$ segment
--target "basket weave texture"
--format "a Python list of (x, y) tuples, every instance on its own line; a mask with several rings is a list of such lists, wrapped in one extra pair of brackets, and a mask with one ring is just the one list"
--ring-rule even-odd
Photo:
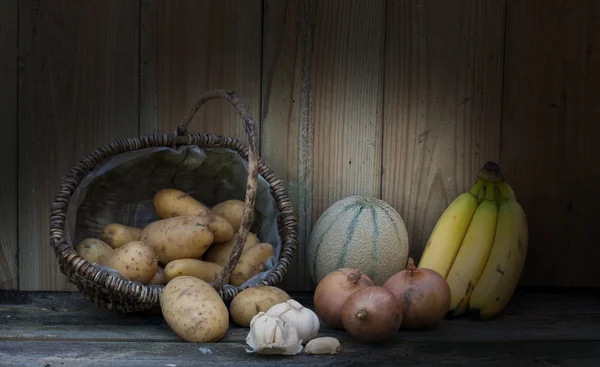
[[(224, 279), (228, 279), (240, 256), (250, 228), (253, 222), (256, 196), (257, 178), (259, 173), (270, 185), (270, 192), (276, 202), (278, 232), (281, 239), (281, 248), (279, 258), (274, 260), (274, 267), (265, 278), (255, 285), (276, 285), (282, 281), (297, 247), (297, 222), (293, 208), (283, 184), (265, 164), (258, 158), (256, 145), (258, 141), (256, 123), (242, 102), (234, 93), (221, 90), (209, 90), (195, 103), (180, 123), (174, 133), (154, 133), (143, 136), (116, 141), (94, 151), (72, 168), (62, 182), (51, 208), (50, 242), (59, 261), (60, 269), (78, 289), (97, 305), (106, 309), (122, 312), (158, 311), (163, 287), (132, 282), (112, 275), (105, 270), (88, 262), (78, 255), (73, 246), (65, 235), (65, 228), (69, 203), (78, 186), (87, 175), (110, 158), (129, 151), (155, 147), (177, 147), (183, 145), (195, 145), (201, 148), (223, 148), (235, 150), (243, 159), (248, 160), (248, 178), (244, 208), (241, 226), (228, 262), (213, 285), (224, 301), (229, 302), (241, 291), (240, 287), (225, 285)], [(245, 144), (233, 137), (225, 137), (207, 133), (187, 134), (187, 128), (194, 115), (204, 103), (215, 98), (223, 98), (234, 106), (242, 118), (249, 143)]]

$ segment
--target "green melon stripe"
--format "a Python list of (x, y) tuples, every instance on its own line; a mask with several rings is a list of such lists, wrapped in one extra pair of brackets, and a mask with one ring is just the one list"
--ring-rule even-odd
[(313, 273), (316, 277), (316, 273), (317, 263), (316, 258), (318, 258), (319, 252), (323, 239), (326, 235), (332, 226), (338, 222), (342, 218), (344, 214), (350, 210), (363, 205), (359, 201), (349, 205), (344, 208), (341, 212), (337, 214), (337, 218), (333, 221), (328, 226), (317, 239), (316, 243), (316, 247), (313, 253), (314, 259), (310, 259), (313, 263)]
[(395, 229), (395, 231), (398, 242), (400, 242), (401, 237), (400, 232), (396, 223), (396, 221), (395, 221), (390, 213), (387, 208), (382, 207), (382, 208), (392, 223)]
[(380, 260), (379, 237), (380, 237), (379, 226), (377, 225), (375, 208), (371, 205), (371, 213), (373, 224), (373, 228), (374, 232), (372, 249), (373, 249), (372, 255), (372, 259), (370, 273), (368, 274), (373, 280), (375, 270), (373, 267), (377, 266)]
[[(358, 219), (365, 208), (365, 206), (361, 204), (360, 209), (358, 213), (350, 223), (349, 227), (347, 232), (346, 243), (349, 243), (352, 239), (354, 232), (355, 232)], [(350, 249), (351, 248), (346, 247), (342, 257), (338, 263), (337, 269), (338, 268), (342, 268), (346, 262)]]

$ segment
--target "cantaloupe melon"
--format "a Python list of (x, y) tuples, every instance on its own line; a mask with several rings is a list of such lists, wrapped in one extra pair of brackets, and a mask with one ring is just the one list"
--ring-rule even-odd
[(334, 203), (320, 216), (311, 233), (307, 250), (307, 262), (308, 272), (316, 284), (329, 273), (343, 267), (357, 268), (370, 277), (376, 285), (382, 285), (390, 276), (406, 268), (409, 250), (409, 243), (405, 223), (397, 211), (384, 201), (376, 198), (356, 195), (347, 197)]

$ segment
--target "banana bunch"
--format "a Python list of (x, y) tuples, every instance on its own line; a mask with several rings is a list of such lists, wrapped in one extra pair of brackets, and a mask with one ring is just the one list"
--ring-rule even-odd
[(477, 175), (477, 181), (468, 191), (463, 193), (454, 200), (443, 213), (436, 224), (427, 242), (418, 266), (434, 270), (441, 274), (449, 284), (451, 292), (451, 303), (448, 315), (451, 318), (467, 313), (478, 319), (487, 319), (499, 313), (512, 297), (524, 267), (528, 244), (528, 230), (526, 216), (511, 187), (504, 179), (497, 164), (488, 161)]

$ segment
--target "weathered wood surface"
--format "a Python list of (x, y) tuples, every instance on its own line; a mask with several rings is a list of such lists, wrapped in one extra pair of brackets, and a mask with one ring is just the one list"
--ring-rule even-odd
[[(338, 338), (342, 345), (342, 352), (336, 356), (310, 356), (303, 353), (294, 357), (262, 357), (245, 353), (247, 329), (232, 325), (226, 337), (218, 343), (193, 344), (184, 342), (171, 331), (160, 314), (123, 315), (98, 309), (78, 293), (17, 293), (5, 291), (0, 293), (0, 366), (29, 366), (44, 364), (51, 366), (101, 366), (117, 363), (130, 366), (176, 365), (181, 366), (202, 363), (226, 365), (278, 365), (282, 364), (315, 366), (350, 365), (361, 365), (394, 361), (406, 365), (434, 366), (442, 364), (453, 366), (483, 365), (492, 366), (509, 364), (517, 366), (543, 365), (554, 366), (574, 365), (581, 366), (598, 366), (600, 358), (600, 297), (591, 295), (577, 294), (517, 293), (502, 316), (483, 322), (464, 318), (444, 321), (437, 328), (420, 331), (400, 331), (395, 339), (383, 345), (373, 346), (354, 342), (344, 331), (334, 331), (323, 326), (319, 336), (329, 335)], [(291, 294), (306, 306), (312, 307), (311, 294)]]
[(158, 57), (158, 22), (159, 4), (158, 0), (141, 0), (140, 5), (140, 62), (139, 78), (140, 82), (139, 89), (140, 97), (139, 114), (139, 133), (142, 135), (157, 131), (159, 126), (158, 121), (157, 61)]
[(486, 367), (499, 366), (529, 367), (533, 366), (556, 367), (597, 367), (600, 363), (600, 342), (575, 342), (547, 343), (539, 342), (523, 343), (501, 342), (491, 344), (471, 343), (407, 343), (391, 347), (347, 346), (336, 356), (327, 355), (313, 356), (302, 353), (298, 355), (286, 357), (276, 356), (261, 356), (247, 353), (244, 345), (237, 343), (220, 343), (203, 346), (187, 343), (107, 343), (71, 341), (67, 343), (61, 342), (10, 342), (0, 341), (0, 366), (13, 367), (112, 367), (116, 366), (145, 367), (230, 366), (234, 367), (243, 366), (296, 366), (317, 367), (348, 366), (410, 366), (429, 367), (482, 366)]
[[(261, 111), (262, 135), (261, 156), (264, 161), (283, 182), (296, 212), (298, 224), (298, 238), (299, 244), (304, 244), (310, 235), (311, 226), (313, 222), (312, 201), (313, 150), (312, 97), (313, 90), (311, 79), (312, 45), (315, 1), (277, 0), (265, 0), (263, 11), (262, 106)], [(308, 278), (304, 266), (306, 260), (304, 247), (300, 245), (280, 286), (289, 290), (306, 290)]]
[(19, 217), (19, 286), (21, 290), (75, 290), (60, 271), (56, 257), (49, 243), (50, 206), (59, 189), (61, 180), (76, 163), (94, 150), (114, 140), (138, 135), (139, 83), (138, 79), (139, 17), (139, 1), (130, 0), (116, 1), (95, 0), (82, 2), (62, 0), (39, 1), (21, 0), (19, 4), (20, 27), (19, 32)]
[(435, 2), (420, 0), (405, 1), (389, 1), (387, 11), (387, 33), (384, 106), (382, 198), (398, 210), (406, 223), (411, 244), (410, 255), (418, 261), (430, 234), (441, 213), (457, 196), (475, 183), (477, 172), (486, 161), (499, 159), (500, 152), (500, 129), (502, 98), (502, 74), (505, 0)]
[(381, 157), (381, 139), (385, 42), (385, 28), (386, 2), (381, 0), (357, 1), (317, 1), (315, 7), (311, 62), (312, 108), (311, 113), (314, 136), (313, 155), (313, 221), (317, 219), (331, 204), (347, 196), (358, 194), (380, 197)]
[[(160, 314), (119, 314), (99, 309), (79, 293), (62, 292), (40, 293), (5, 293), (0, 293), (0, 340), (82, 340), (93, 341), (104, 340), (117, 341), (138, 340), (163, 342), (180, 340), (168, 327)], [(482, 322), (465, 317), (452, 320), (445, 320), (434, 329), (415, 332), (399, 331), (397, 342), (421, 342), (462, 341), (466, 342), (489, 341), (541, 341), (574, 340), (600, 341), (600, 297), (581, 294), (521, 293), (515, 295), (500, 317)], [(228, 333), (226, 341), (243, 342), (247, 330), (233, 326)], [(313, 308), (311, 295), (304, 293), (291, 293), (293, 297), (306, 306)], [(346, 338), (345, 332), (329, 330), (323, 325), (328, 334), (341, 338)]]
[(0, 3), (0, 126), (2, 130), (0, 134), (0, 166), (3, 172), (0, 182), (0, 289), (18, 289), (18, 251), (17, 236), (18, 226), (17, 222), (18, 214), (18, 185), (17, 146), (18, 136), (17, 119), (18, 109), (17, 104), (18, 90), (17, 69), (18, 9), (18, 0), (5, 0)]
[[(600, 179), (600, 171), (595, 168), (600, 158), (598, 143), (600, 128), (598, 117), (600, 113), (600, 24), (597, 20), (600, 16), (600, 2), (593, 0), (570, 1), (546, 0), (519, 1), (508, 0), (505, 81), (501, 163), (528, 215), (531, 245), (522, 280), (523, 285), (550, 286), (598, 286), (600, 279), (600, 268), (596, 262), (600, 253), (592, 228), (596, 226), (595, 214), (596, 199), (600, 191), (595, 183)], [(567, 271), (569, 262), (565, 254), (583, 254), (577, 257), (577, 271)]]
[[(598, 171), (585, 166), (600, 158), (596, 145), (600, 67), (599, 4), (593, 0), (495, 0), (444, 2), (418, 0), (320, 1), (310, 0), (209, 0), (142, 0), (69, 2), (65, 0), (6, 0), (0, 2), (0, 99), (2, 126), (0, 149), (4, 178), (0, 182), (0, 287), (27, 290), (75, 290), (61, 273), (48, 242), (49, 208), (62, 178), (75, 163), (91, 151), (115, 139), (144, 134), (154, 130), (172, 131), (194, 99), (209, 88), (234, 89), (259, 121), (261, 156), (285, 183), (298, 215), (300, 247), (282, 286), (290, 290), (310, 290), (312, 286), (305, 271), (305, 244), (315, 221), (330, 204), (345, 196), (362, 193), (383, 198), (401, 212), (409, 230), (411, 253), (417, 260), (431, 230), (446, 205), (474, 182), (474, 173), (484, 161), (498, 159), (529, 216), (531, 233), (530, 250), (522, 284), (541, 286), (587, 286), (599, 284), (600, 270), (593, 262), (598, 252), (588, 229), (593, 226), (593, 199), (599, 190), (592, 185), (600, 178)], [(236, 112), (221, 100), (208, 103), (190, 125), (190, 130), (245, 137)], [(563, 265), (565, 251), (584, 255), (577, 273)]]
[[(264, 10), (263, 61), (263, 113), (262, 156), (278, 176), (287, 182), (287, 187), (297, 210), (301, 245), (307, 243), (313, 224), (328, 206), (349, 195), (359, 194), (380, 197), (383, 70), (385, 39), (385, 0), (359, 2), (337, 1), (322, 2), (312, 1), (266, 1)], [(285, 283), (292, 289), (311, 289), (312, 285), (305, 271), (305, 247), (301, 246)]]
[[(184, 0), (146, 0), (141, 3), (143, 27), (141, 46), (143, 53), (142, 68), (144, 75), (141, 82), (144, 87), (144, 119), (142, 127), (147, 132), (157, 129), (161, 131), (173, 131), (191, 106), (206, 90), (216, 88), (236, 91), (260, 127), (261, 73), (261, 32), (262, 2), (258, 0), (212, 0), (206, 1)], [(206, 104), (195, 116), (189, 128), (191, 132), (206, 132), (237, 137), (247, 142), (242, 121), (235, 109), (227, 101), (217, 100)], [(153, 120), (152, 111), (156, 111), (156, 126), (151, 125)], [(156, 100), (156, 106), (151, 105)]]

